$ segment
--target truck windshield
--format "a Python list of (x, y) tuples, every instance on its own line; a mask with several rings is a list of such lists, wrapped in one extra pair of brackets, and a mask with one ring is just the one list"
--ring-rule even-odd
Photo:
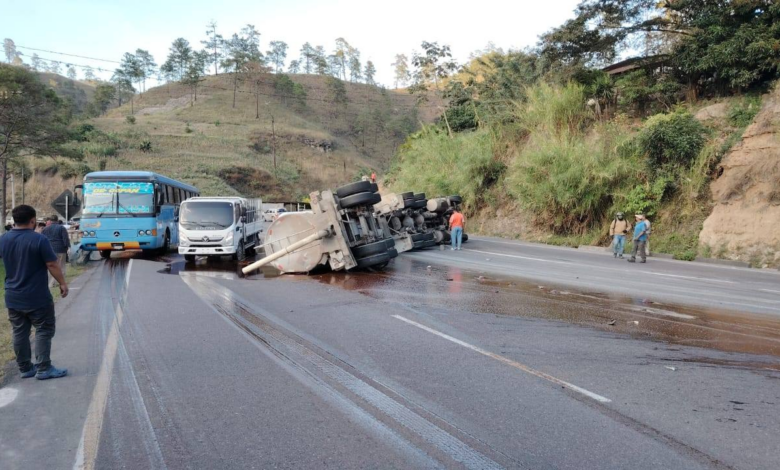
[(228, 228), (233, 224), (234, 210), (232, 204), (228, 202), (220, 202), (193, 201), (182, 204), (180, 215), (180, 224), (185, 228), (192, 230), (214, 230)]
[(84, 198), (83, 214), (148, 214), (154, 212), (154, 188), (152, 183), (148, 182), (86, 182), (83, 190)]

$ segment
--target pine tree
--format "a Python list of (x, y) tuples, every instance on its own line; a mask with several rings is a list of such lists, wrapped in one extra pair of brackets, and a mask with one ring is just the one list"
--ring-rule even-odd
[(42, 67), (42, 61), (39, 56), (35, 53), (34, 53), (31, 58), (31, 68), (35, 71), (41, 71)]
[(329, 65), (328, 60), (326, 56), (325, 50), (323, 46), (317, 46), (314, 51), (314, 64), (315, 70), (318, 75), (327, 75), (329, 72)]
[(217, 23), (212, 19), (207, 25), (207, 29), (206, 33), (208, 38), (207, 40), (202, 40), (201, 43), (209, 51), (210, 57), (213, 63), (215, 75), (219, 74), (218, 66), (219, 62), (224, 56), (223, 52), (224, 42), (224, 37), (216, 32)]
[(362, 65), (360, 61), (360, 52), (355, 48), (351, 48), (349, 52), (349, 61), (348, 63), (350, 71), (350, 80), (352, 83), (361, 81), (362, 77)]
[(84, 79), (88, 81), (92, 81), (96, 80), (96, 77), (92, 68), (88, 66), (84, 68)]
[(311, 74), (316, 67), (316, 59), (317, 55), (316, 51), (308, 41), (302, 47), (300, 51), (300, 62), (302, 66), (303, 72), (307, 74)]
[(145, 80), (155, 76), (157, 66), (152, 55), (147, 50), (137, 49), (135, 55), (138, 62), (140, 75), (143, 85), (142, 92), (146, 91)]
[(169, 50), (168, 59), (174, 67), (174, 76), (177, 80), (181, 80), (185, 72), (192, 55), (192, 49), (188, 41), (183, 38), (177, 38), (172, 44)]
[(372, 61), (368, 60), (366, 64), (364, 72), (364, 76), (366, 84), (374, 85), (376, 84), (375, 79), (376, 69)]
[(401, 86), (405, 86), (410, 78), (410, 74), (408, 60), (407, 56), (403, 54), (397, 54), (395, 58), (395, 62), (392, 64), (394, 68), (395, 78), (395, 88), (397, 89)]
[(77, 73), (75, 68), (71, 64), (67, 64), (67, 77), (72, 80), (76, 80), (77, 76)]
[(275, 73), (280, 73), (283, 69), (287, 53), (288, 46), (285, 42), (281, 41), (271, 41), (269, 44), (270, 48), (267, 52), (267, 55), (270, 62), (275, 68)]
[(339, 67), (342, 79), (346, 81), (347, 77), (346, 73), (349, 59), (350, 52), (352, 48), (347, 41), (343, 38), (337, 38), (335, 42), (336, 42), (336, 48), (333, 55), (340, 61)]
[(298, 74), (300, 70), (300, 64), (299, 60), (296, 59), (291, 61), (288, 68), (288, 73), (293, 74)]
[(48, 71), (51, 73), (57, 74), (61, 74), (61, 69), (60, 62), (56, 61), (50, 61), (49, 64)]
[(5, 56), (8, 63), (12, 63), (14, 58), (17, 56), (17, 52), (15, 44), (13, 40), (9, 38), (5, 38), (3, 44)]

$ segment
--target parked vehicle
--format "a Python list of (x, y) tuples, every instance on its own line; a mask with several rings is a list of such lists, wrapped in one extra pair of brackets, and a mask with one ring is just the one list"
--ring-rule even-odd
[(261, 245), (262, 219), (262, 199), (251, 199), (236, 197), (195, 197), (182, 204), (179, 221), (179, 253), (183, 255), (188, 262), (194, 261), (196, 256), (216, 257), (230, 255), (236, 260), (243, 261), (248, 253)]
[(103, 258), (109, 258), (112, 251), (155, 250), (164, 254), (179, 243), (178, 225), (179, 207), (182, 202), (199, 194), (198, 188), (151, 172), (135, 171), (102, 171), (85, 174), (83, 185), (77, 186), (83, 193), (83, 205), (80, 223), (82, 242), (81, 249), (87, 251), (99, 251)]
[(263, 220), (266, 222), (272, 222), (278, 218), (282, 214), (287, 211), (283, 208), (277, 208), (273, 209), (268, 209), (263, 212)]

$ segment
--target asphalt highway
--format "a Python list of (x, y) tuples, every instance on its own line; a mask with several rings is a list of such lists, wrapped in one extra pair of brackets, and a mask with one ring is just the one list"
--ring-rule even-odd
[(323, 273), (306, 276), (281, 276), (270, 271), (243, 278), (234, 263), (200, 261), (190, 266), (177, 256), (154, 258), (123, 256), (99, 263), (75, 282), (71, 296), (57, 303), (58, 327), (53, 350), (54, 363), (71, 371), (67, 378), (43, 382), (12, 377), (0, 390), (0, 469), (371, 468), (684, 469), (777, 469), (780, 455), (780, 277), (777, 272), (656, 260), (634, 265), (601, 254), (475, 237), (458, 252), (436, 249), (400, 255), (384, 272)]

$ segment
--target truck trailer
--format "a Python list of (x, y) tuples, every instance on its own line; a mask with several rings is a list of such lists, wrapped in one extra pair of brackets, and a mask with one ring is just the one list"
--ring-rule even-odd
[(216, 257), (230, 256), (235, 260), (244, 261), (248, 253), (261, 245), (261, 233), (263, 228), (262, 213), (262, 200), (237, 197), (194, 197), (181, 204), (179, 223), (179, 253), (183, 255), (188, 263), (194, 261), (196, 256)]

